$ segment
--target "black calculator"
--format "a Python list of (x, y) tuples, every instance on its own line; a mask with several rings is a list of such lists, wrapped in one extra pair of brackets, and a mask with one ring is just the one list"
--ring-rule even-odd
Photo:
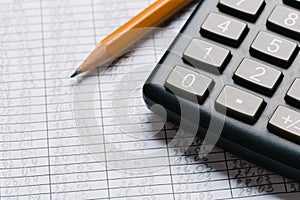
[[(217, 139), (217, 145), (233, 153), (262, 166), (300, 182), (300, 57), (299, 52), (300, 30), (300, 0), (202, 0), (151, 74), (143, 87), (143, 97), (149, 109), (158, 104), (166, 110), (167, 120), (179, 126), (182, 122), (186, 124), (187, 129), (196, 130), (198, 135), (204, 138), (208, 134), (212, 134), (215, 126), (211, 124), (213, 120), (215, 125), (222, 124), (220, 134), (216, 134)], [(164, 115), (160, 111), (152, 109), (159, 114)], [(201, 117), (195, 119), (195, 113)]]

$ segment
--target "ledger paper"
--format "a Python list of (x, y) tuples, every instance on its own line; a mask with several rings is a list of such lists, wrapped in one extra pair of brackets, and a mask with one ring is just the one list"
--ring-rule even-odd
[[(168, 144), (176, 134), (176, 128), (170, 124), (164, 125), (163, 121), (148, 110), (142, 100), (141, 86), (165, 50), (157, 44), (168, 40), (171, 31), (177, 33), (194, 7), (190, 7), (173, 21), (164, 25), (166, 29), (147, 37), (122, 59), (109, 68), (95, 70), (79, 78), (71, 80), (69, 76), (102, 38), (153, 2), (153, 0), (29, 0), (1, 0), (0, 5), (0, 118), (0, 199), (81, 199), (180, 200), (259, 198), (280, 199), (292, 198), (299, 194), (300, 188), (299, 183), (295, 183), (281, 176), (250, 163), (216, 147), (205, 159), (200, 159), (197, 153), (201, 140), (195, 139), (189, 150), (182, 150), (188, 140), (177, 140), (178, 148), (170, 148)], [(81, 86), (90, 86), (78, 96), (74, 95)], [(138, 83), (137, 87), (127, 87), (126, 82)], [(76, 112), (76, 109), (84, 110), (87, 112)]]

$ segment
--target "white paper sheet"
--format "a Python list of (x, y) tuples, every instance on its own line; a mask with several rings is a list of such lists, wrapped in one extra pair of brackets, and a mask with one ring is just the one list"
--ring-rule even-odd
[(172, 33), (176, 33), (187, 18), (192, 8), (188, 9), (185, 13), (177, 16), (177, 20), (166, 24), (167, 30), (156, 33), (142, 41), (124, 58), (110, 68), (98, 69), (76, 79), (69, 79), (70, 75), (102, 38), (150, 4), (154, 0), (89, 0), (85, 1), (75, 0), (1, 0), (0, 5), (0, 92), (1, 96), (0, 103), (0, 195), (2, 199), (122, 199), (164, 200), (173, 199), (179, 200), (226, 199), (248, 197), (270, 199), (294, 198), (299, 195), (300, 185), (236, 157), (216, 147), (206, 159), (199, 159), (197, 152), (201, 140), (195, 140), (192, 146), (185, 152), (183, 150), (191, 138), (177, 139), (177, 148), (172, 148), (165, 144), (174, 139), (176, 131), (172, 125), (164, 125), (163, 121), (148, 110), (142, 100), (141, 86), (159, 59), (163, 51), (159, 44), (166, 42)]

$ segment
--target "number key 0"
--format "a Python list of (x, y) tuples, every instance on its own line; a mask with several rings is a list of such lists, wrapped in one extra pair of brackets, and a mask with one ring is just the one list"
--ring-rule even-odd
[(235, 73), (233, 77), (234, 81), (239, 84), (243, 86), (251, 89), (261, 93), (267, 95), (271, 96), (273, 94), (280, 83), (283, 77), (283, 76), (282, 72), (264, 64), (254, 60), (253, 59), (245, 58), (241, 63)]
[(260, 31), (251, 45), (250, 50), (251, 55), (263, 60), (279, 66), (281, 67), (288, 68), (292, 63), (295, 58), (296, 57), (299, 50), (297, 44), (281, 37), (268, 33), (264, 31)]
[(194, 97), (198, 99), (198, 103), (203, 103), (209, 93), (209, 90), (213, 88), (214, 83), (212, 79), (206, 76), (189, 69), (180, 66), (176, 66), (172, 72), (171, 72), (166, 81), (164, 85), (167, 88), (177, 95), (178, 95), (187, 99), (194, 100), (193, 97)]

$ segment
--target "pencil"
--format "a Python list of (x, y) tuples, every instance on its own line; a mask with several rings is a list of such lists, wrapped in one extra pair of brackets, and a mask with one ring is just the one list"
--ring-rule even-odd
[(157, 27), (194, 0), (158, 0), (152, 4), (140, 13), (134, 17), (115, 31), (102, 40), (85, 60), (76, 70), (71, 76), (72, 78), (82, 73), (104, 65), (111, 62), (127, 50), (131, 46), (137, 42), (151, 30), (150, 27)]

